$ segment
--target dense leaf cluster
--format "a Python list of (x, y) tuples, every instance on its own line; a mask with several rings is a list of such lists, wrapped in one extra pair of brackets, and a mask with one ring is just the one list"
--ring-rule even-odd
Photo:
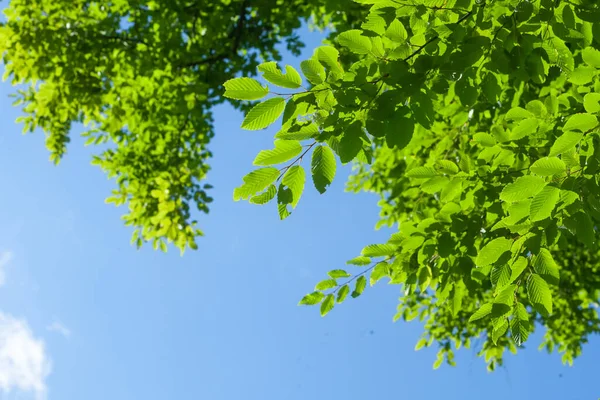
[[(15, 104), (22, 106), (25, 116), (20, 118), (26, 132), (44, 130), (51, 160), (57, 163), (66, 152), (73, 123), (85, 123), (86, 144), (101, 145), (102, 151), (94, 157), (93, 163), (101, 167), (118, 185), (107, 202), (130, 207), (124, 218), (126, 224), (135, 228), (132, 241), (140, 246), (147, 240), (164, 250), (170, 242), (181, 249), (196, 248), (196, 237), (202, 234), (192, 216), (194, 204), (202, 212), (208, 211), (210, 185), (201, 185), (209, 169), (207, 162), (211, 154), (207, 146), (213, 134), (211, 107), (223, 101), (221, 86), (224, 81), (237, 75), (254, 74), (261, 59), (281, 59), (275, 45), (286, 40), (288, 49), (297, 54), (302, 44), (294, 32), (306, 18), (314, 16), (314, 23), (320, 26), (332, 23), (340, 27), (351, 27), (356, 14), (365, 13), (358, 4), (348, 7), (335, 0), (117, 0), (106, 1), (80, 0), (11, 0), (5, 11), (6, 21), (0, 28), (0, 51), (5, 69), (5, 79), (20, 85)], [(233, 102), (235, 106), (245, 108), (240, 102)]]
[[(473, 338), (484, 336), (481, 352), (491, 369), (502, 363), (503, 350), (520, 347), (539, 323), (547, 328), (542, 346), (563, 352), (563, 361), (571, 363), (590, 334), (599, 332), (598, 225), (600, 218), (600, 122), (600, 7), (593, 1), (356, 0), (371, 7), (360, 28), (338, 33), (334, 46), (317, 47), (312, 58), (301, 63), (306, 89), (299, 72), (287, 65), (284, 72), (271, 62), (257, 67), (268, 84), (298, 91), (267, 98), (247, 112), (242, 128), (263, 129), (282, 116), (282, 128), (275, 136), (274, 148), (260, 152), (253, 163), (258, 166), (235, 191), (234, 197), (262, 205), (275, 199), (280, 217), (284, 220), (298, 204), (305, 185), (304, 158), (311, 156), (310, 173), (316, 190), (323, 193), (335, 176), (336, 163), (356, 162), (357, 171), (349, 183), (350, 190), (372, 191), (381, 194), (381, 223), (399, 227), (386, 243), (367, 246), (350, 264), (363, 269), (357, 273), (336, 269), (299, 303), (319, 306), (323, 316), (349, 297), (359, 297), (367, 287), (385, 278), (404, 289), (395, 319), (422, 319), (426, 328), (417, 348), (437, 343), (440, 349), (434, 366), (453, 362), (453, 350), (470, 344)], [(225, 97), (256, 101), (274, 91), (251, 78), (237, 78), (225, 82)]]

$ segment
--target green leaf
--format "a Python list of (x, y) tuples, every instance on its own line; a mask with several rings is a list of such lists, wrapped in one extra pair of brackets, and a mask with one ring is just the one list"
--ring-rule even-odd
[(299, 303), (299, 305), (314, 305), (318, 304), (322, 301), (325, 296), (324, 294), (318, 291), (315, 291), (315, 292), (308, 294), (302, 298), (302, 299)]
[(529, 335), (531, 328), (529, 321), (529, 316), (526, 309), (523, 304), (517, 303), (513, 313), (513, 317), (510, 324), (511, 334), (517, 346), (521, 346), (527, 339)]
[(443, 176), (435, 176), (420, 185), (421, 189), (425, 193), (431, 194), (440, 192), (443, 188), (447, 186), (450, 181), (447, 177)]
[(511, 273), (512, 273), (510, 265), (506, 263), (502, 263), (501, 265), (496, 266), (492, 269), (490, 277), (492, 284), (498, 287), (498, 288), (502, 288), (507, 285), (511, 283)]
[(503, 237), (499, 237), (490, 241), (480, 250), (478, 254), (475, 262), (478, 267), (484, 267), (488, 265), (492, 264), (498, 260), (504, 253), (510, 251), (512, 245), (512, 241)]
[(452, 291), (451, 311), (453, 316), (456, 317), (462, 309), (462, 304), (465, 294), (467, 294), (466, 287), (463, 281), (459, 281), (454, 284)]
[(534, 309), (544, 316), (548, 316), (552, 314), (552, 295), (547, 283), (542, 277), (536, 274), (532, 274), (527, 282), (527, 291), (529, 299)]
[(263, 150), (258, 154), (253, 162), (254, 165), (259, 166), (268, 166), (282, 163), (290, 160), (298, 155), (302, 152), (302, 147), (298, 141), (286, 140), (275, 140), (274, 144), (275, 148), (268, 150)]
[(512, 283), (516, 281), (521, 275), (528, 265), (528, 261), (525, 257), (519, 256), (514, 262), (511, 267), (511, 272), (510, 283)]
[(332, 270), (328, 272), (328, 274), (331, 278), (335, 279), (340, 278), (346, 278), (351, 277), (351, 273), (350, 275), (347, 271), (339, 269), (335, 269), (337, 270)]
[(492, 339), (495, 345), (496, 344), (497, 344), (498, 339), (505, 335), (507, 331), (509, 326), (509, 321), (505, 318), (500, 318), (498, 324), (494, 326), (494, 328), (492, 334)]
[(304, 140), (308, 139), (313, 138), (319, 135), (319, 129), (317, 125), (313, 122), (302, 124), (296, 124), (289, 128), (284, 128), (275, 135), (275, 139), (290, 140)]
[(546, 281), (551, 284), (558, 285), (560, 277), (559, 268), (551, 254), (548, 249), (542, 248), (538, 254), (534, 257), (532, 262), (534, 270), (538, 274)]
[(346, 298), (349, 293), (350, 290), (348, 285), (344, 285), (339, 289), (337, 297), (337, 303), (342, 303)]
[(410, 170), (406, 173), (406, 176), (410, 178), (416, 178), (420, 179), (425, 178), (431, 178), (438, 175), (438, 174), (433, 168), (427, 167), (417, 167)]
[(556, 140), (552, 146), (550, 151), (549, 156), (555, 156), (566, 152), (572, 149), (580, 142), (583, 137), (583, 133), (576, 132), (572, 131), (566, 131)]
[(522, 120), (516, 127), (512, 129), (510, 136), (510, 140), (519, 140), (527, 136), (534, 134), (537, 130), (539, 123), (537, 118), (527, 118), (529, 119)]
[(354, 29), (343, 32), (337, 36), (337, 40), (339, 44), (347, 48), (352, 52), (356, 54), (365, 54), (369, 53), (372, 47), (371, 42), (369, 38), (361, 35), (362, 31)]
[(600, 51), (592, 47), (586, 47), (582, 52), (582, 56), (585, 63), (592, 67), (596, 68), (600, 68)]
[(509, 121), (518, 121), (534, 117), (534, 114), (527, 110), (521, 107), (514, 107), (509, 110), (505, 115), (505, 119)]
[(347, 261), (347, 264), (352, 265), (361, 266), (365, 266), (371, 264), (371, 258), (363, 256), (360, 256)]
[(327, 279), (321, 281), (316, 284), (315, 289), (315, 290), (322, 291), (328, 290), (337, 287), (337, 283), (335, 279)]
[(301, 87), (302, 81), (300, 74), (291, 66), (287, 65), (285, 67), (285, 74), (280, 70), (275, 60), (258, 65), (258, 70), (263, 73), (263, 78), (273, 84), (284, 88), (295, 89)]
[(340, 75), (344, 73), (344, 72), (338, 60), (339, 56), (339, 52), (333, 47), (329, 46), (320, 46), (315, 51), (315, 55), (318, 61), (324, 64), (329, 70), (335, 74)]
[(491, 303), (485, 303), (469, 318), (469, 322), (473, 322), (483, 318), (491, 314), (493, 304)]
[(283, 98), (277, 97), (269, 99), (254, 106), (247, 114), (242, 124), (242, 128), (248, 130), (259, 130), (267, 127), (276, 121), (283, 112), (285, 106), (285, 102)]
[(458, 167), (454, 162), (447, 160), (440, 160), (436, 162), (436, 169), (439, 171), (444, 173), (453, 175), (459, 172), (459, 168)]
[(406, 147), (410, 142), (413, 136), (415, 127), (413, 119), (401, 116), (395, 116), (386, 126), (386, 142), (389, 148), (393, 148), (394, 147), (400, 150)]
[(584, 106), (585, 110), (589, 113), (596, 113), (600, 112), (600, 93), (599, 93), (589, 92), (591, 93), (587, 93), (584, 97)]
[(262, 168), (251, 172), (243, 178), (244, 183), (239, 187), (235, 189), (233, 197), (234, 201), (242, 200), (254, 195), (263, 190), (273, 183), (276, 180), (280, 173), (278, 169), (270, 167), (268, 168)]
[(246, 77), (241, 77), (228, 80), (224, 83), (225, 91), (223, 95), (225, 97), (238, 100), (257, 100), (266, 96), (269, 92), (269, 87), (263, 87), (257, 80)]
[(394, 19), (390, 24), (385, 33), (388, 38), (397, 43), (404, 43), (408, 37), (407, 31), (402, 23), (398, 19)]
[(598, 126), (598, 121), (595, 115), (585, 113), (582, 113), (573, 115), (569, 118), (563, 127), (563, 131), (565, 132), (567, 131), (578, 130), (584, 133)]
[(304, 190), (306, 177), (305, 176), (305, 172), (302, 166), (296, 165), (288, 169), (284, 175), (282, 180), (282, 184), (287, 187), (291, 190), (292, 198), (290, 203), (294, 209), (297, 205)]
[(592, 82), (596, 73), (595, 69), (589, 67), (583, 66), (579, 66), (572, 72), (568, 79), (572, 83), (576, 85), (585, 85)]
[(547, 157), (536, 160), (531, 166), (530, 170), (534, 173), (541, 176), (551, 176), (564, 173), (566, 170), (566, 166), (564, 162), (560, 159), (556, 157)]
[(358, 155), (362, 148), (362, 141), (359, 135), (355, 132), (356, 128), (354, 129), (348, 129), (341, 138), (338, 145), (337, 152), (342, 163), (345, 164), (351, 161)]
[(529, 215), (532, 222), (540, 221), (550, 217), (560, 197), (560, 190), (556, 187), (547, 185), (539, 193), (535, 195), (531, 203), (529, 211)]
[(332, 183), (336, 173), (336, 159), (331, 149), (327, 146), (320, 146), (316, 147), (313, 153), (311, 163), (311, 169), (313, 181), (315, 188), (322, 194), (326, 191), (327, 187)]
[(335, 299), (333, 294), (328, 294), (325, 298), (321, 304), (320, 312), (322, 317), (323, 317), (329, 313), (333, 308), (335, 304)]
[(547, 183), (541, 178), (536, 176), (526, 175), (516, 179), (514, 182), (507, 185), (500, 194), (500, 199), (507, 202), (514, 202), (523, 200), (534, 196), (542, 190)]
[(415, 346), (414, 350), (417, 351), (421, 349), (422, 347), (426, 346), (427, 342), (428, 342), (427, 339), (423, 338), (419, 340)]
[(363, 292), (366, 287), (367, 283), (367, 281), (364, 275), (360, 275), (356, 281), (355, 288), (351, 295), (354, 298), (359, 297)]
[(391, 256), (397, 251), (397, 247), (389, 244), (373, 244), (367, 246), (362, 250), (361, 255), (365, 257), (372, 257)]
[(263, 205), (271, 201), (276, 196), (277, 192), (275, 185), (270, 185), (265, 192), (250, 198), (249, 201), (252, 204)]
[(309, 82), (315, 85), (321, 84), (325, 82), (326, 77), (326, 73), (324, 68), (322, 64), (318, 61), (314, 59), (311, 59), (302, 61), (300, 65), (302, 71), (306, 77)]
[(370, 286), (371, 286), (375, 285), (378, 281), (384, 277), (388, 276), (388, 267), (387, 263), (383, 262), (379, 262), (373, 269), (370, 276), (370, 282), (369, 280)]

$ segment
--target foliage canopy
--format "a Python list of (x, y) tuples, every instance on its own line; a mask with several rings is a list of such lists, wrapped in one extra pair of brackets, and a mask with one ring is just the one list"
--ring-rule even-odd
[[(380, 195), (380, 224), (399, 227), (386, 243), (369, 245), (343, 269), (334, 269), (299, 303), (319, 306), (322, 315), (383, 279), (403, 287), (395, 319), (421, 319), (426, 327), (416, 349), (436, 343), (440, 349), (434, 366), (453, 362), (453, 351), (482, 336), (481, 349), (490, 370), (501, 364), (505, 349), (515, 352), (539, 325), (546, 329), (541, 347), (563, 353), (563, 361), (571, 364), (590, 335), (599, 332), (600, 264), (597, 226), (600, 219), (600, 6), (593, 0), (510, 0), (358, 0), (354, 3), (324, 1), (260, 2), (115, 1), (105, 7), (89, 1), (12, 1), (1, 33), (4, 63), (14, 83), (28, 83), (17, 101), (24, 104), (26, 129), (44, 128), (54, 161), (64, 154), (71, 122), (90, 121), (89, 142), (114, 144), (93, 160), (118, 180), (118, 187), (110, 201), (130, 204), (126, 222), (138, 228), (133, 239), (195, 247), (194, 237), (200, 233), (190, 219), (189, 203), (194, 200), (204, 212), (210, 199), (199, 182), (206, 174), (207, 144), (212, 134), (210, 107), (226, 98), (246, 112), (242, 129), (260, 130), (282, 119), (272, 148), (261, 151), (233, 196), (260, 205), (274, 202), (281, 220), (293, 213), (309, 178), (318, 192), (324, 193), (335, 177), (337, 163), (354, 163), (356, 169), (347, 186), (351, 191), (371, 191)], [(318, 47), (311, 58), (301, 63), (301, 71), (277, 64), (276, 41), (285, 37), (293, 50), (300, 45), (293, 31), (304, 17), (323, 15), (318, 24), (332, 23), (338, 29), (329, 45)], [(225, 53), (219, 53), (223, 40), (233, 44)], [(258, 71), (264, 82), (249, 77)]]

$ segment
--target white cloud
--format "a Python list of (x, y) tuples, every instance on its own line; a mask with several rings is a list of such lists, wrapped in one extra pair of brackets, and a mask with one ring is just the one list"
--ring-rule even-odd
[(55, 321), (54, 322), (46, 327), (47, 331), (55, 332), (60, 334), (67, 338), (70, 337), (71, 333), (70, 329), (61, 323), (62, 322)]
[(51, 370), (51, 364), (46, 353), (43, 341), (34, 337), (26, 321), (17, 319), (10, 315), (0, 312), (0, 394), (15, 391), (31, 393), (38, 399), (45, 398), (47, 389), (45, 381)]
[(6, 266), (10, 263), (13, 258), (13, 255), (11, 251), (0, 252), (0, 286), (3, 286), (5, 282), (6, 274), (5, 270)]

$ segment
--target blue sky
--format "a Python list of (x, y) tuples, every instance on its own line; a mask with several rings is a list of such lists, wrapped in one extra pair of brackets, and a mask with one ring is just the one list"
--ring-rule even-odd
[[(147, 248), (139, 251), (129, 245), (130, 232), (119, 219), (124, 210), (103, 204), (113, 185), (100, 170), (88, 164), (94, 148), (85, 148), (76, 136), (64, 161), (56, 168), (49, 163), (41, 132), (24, 136), (14, 121), (19, 114), (7, 96), (12, 87), (5, 83), (0, 86), (0, 337), (0, 400), (40, 398), (67, 400), (239, 399), (375, 398), (514, 399), (596, 399), (600, 395), (597, 368), (600, 351), (600, 340), (593, 338), (573, 367), (562, 367), (559, 356), (538, 352), (539, 334), (530, 339), (530, 348), (506, 359), (506, 367), (490, 375), (474, 349), (457, 352), (458, 367), (432, 370), (436, 349), (413, 350), (422, 328), (419, 323), (392, 323), (400, 288), (382, 283), (321, 319), (317, 309), (298, 307), (297, 302), (325, 273), (357, 255), (364, 245), (385, 241), (388, 232), (374, 230), (378, 212), (375, 196), (343, 193), (345, 168), (327, 194), (320, 196), (309, 186), (293, 216), (281, 223), (273, 205), (262, 207), (232, 202), (232, 190), (249, 170), (256, 152), (270, 146), (275, 129), (253, 132), (239, 130), (242, 116), (225, 105), (216, 110), (216, 137), (211, 146), (215, 155), (209, 177), (215, 202), (208, 216), (199, 217), (207, 237), (200, 239), (199, 250), (181, 257), (173, 248), (166, 255)], [(303, 31), (308, 45), (304, 57), (308, 57), (321, 36)], [(287, 56), (286, 61), (297, 66), (300, 59)]]

